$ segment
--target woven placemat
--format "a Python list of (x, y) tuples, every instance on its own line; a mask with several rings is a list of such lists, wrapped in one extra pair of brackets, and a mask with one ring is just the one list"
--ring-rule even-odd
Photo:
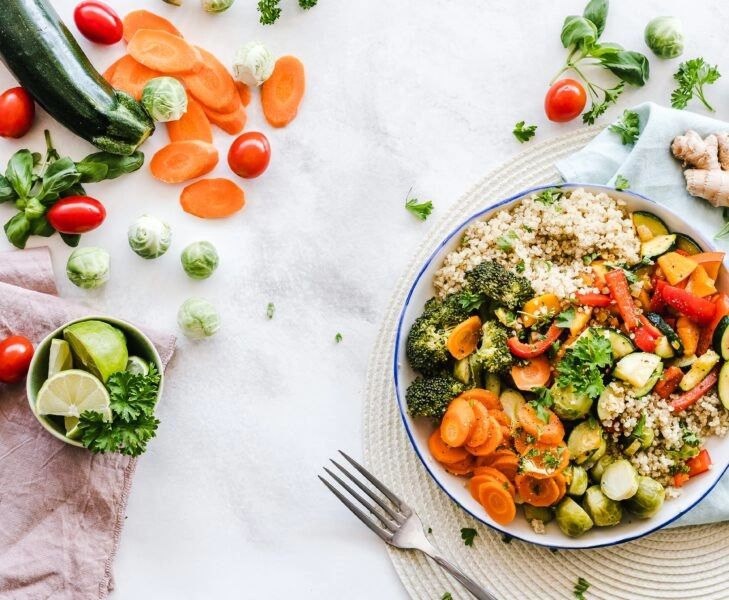
[[(428, 233), (399, 282), (386, 309), (369, 362), (364, 410), (363, 441), (366, 464), (415, 508), (436, 545), (466, 571), (471, 574), (501, 600), (570, 599), (579, 576), (591, 584), (584, 598), (593, 599), (655, 600), (660, 599), (729, 599), (729, 523), (675, 528), (659, 531), (638, 540), (610, 547), (588, 550), (552, 550), (516, 540), (509, 540), (498, 532), (479, 523), (454, 504), (429, 476), (409, 442), (397, 407), (392, 370), (397, 322), (408, 291), (420, 268), (440, 241), (467, 217), (493, 203), (528, 188), (561, 181), (553, 164), (583, 146), (601, 130), (592, 126), (534, 145), (488, 175), (460, 199)], [(434, 563), (419, 553), (388, 548), (393, 564), (406, 589), (413, 598), (436, 600), (449, 591), (455, 599), (470, 600), (471, 596)], [(471, 547), (465, 546), (459, 531), (465, 527), (475, 528), (478, 533)]]

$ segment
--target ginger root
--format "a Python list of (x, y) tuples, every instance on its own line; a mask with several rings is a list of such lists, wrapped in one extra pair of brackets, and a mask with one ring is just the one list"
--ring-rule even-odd
[(674, 157), (681, 160), (684, 166), (692, 167), (684, 170), (687, 190), (691, 195), (705, 199), (715, 206), (729, 206), (729, 133), (724, 132), (711, 134), (702, 139), (697, 132), (690, 130), (683, 135), (675, 137), (671, 145), (671, 151)]

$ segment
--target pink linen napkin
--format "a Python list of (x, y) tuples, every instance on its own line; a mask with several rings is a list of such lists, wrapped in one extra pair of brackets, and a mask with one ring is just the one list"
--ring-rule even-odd
[[(0, 384), (0, 598), (72, 600), (105, 598), (112, 587), (112, 563), (119, 540), (136, 460), (119, 454), (98, 454), (61, 442), (46, 432), (35, 419), (28, 404), (24, 381), (13, 385)], [(50, 256), (47, 247), (29, 250), (0, 253), (0, 340), (12, 334), (27, 336), (35, 345), (64, 322), (90, 314), (88, 308), (72, 304), (57, 297)], [(165, 366), (174, 352), (174, 336), (145, 331), (158, 349)]]

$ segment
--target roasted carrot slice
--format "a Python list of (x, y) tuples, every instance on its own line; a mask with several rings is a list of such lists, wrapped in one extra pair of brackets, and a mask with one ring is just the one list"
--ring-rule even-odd
[(167, 183), (180, 183), (208, 173), (215, 167), (218, 161), (218, 152), (215, 146), (206, 142), (195, 140), (172, 142), (162, 148), (155, 153), (150, 162), (150, 172), (156, 178)]
[(127, 43), (139, 29), (148, 29), (165, 31), (171, 34), (182, 38), (182, 35), (176, 27), (168, 20), (156, 14), (146, 10), (133, 10), (126, 15), (123, 20), (123, 38)]
[(498, 395), (488, 390), (480, 388), (471, 388), (461, 393), (458, 397), (468, 400), (478, 401), (479, 402), (489, 409), (502, 409)]
[(676, 320), (676, 332), (684, 348), (684, 354), (688, 355), (695, 354), (697, 350), (701, 330), (699, 326), (685, 316), (681, 315)]
[(212, 178), (210, 179), (203, 179), (189, 185), (183, 189), (180, 198), (180, 203), (184, 211), (201, 218), (225, 218), (242, 209), (245, 203), (245, 195), (243, 190), (231, 180), (224, 178)]
[(472, 316), (454, 327), (447, 339), (447, 348), (449, 352), (455, 359), (459, 360), (465, 358), (476, 350), (481, 337), (481, 319), (477, 316)]
[(180, 37), (162, 30), (148, 29), (139, 29), (133, 35), (129, 41), (127, 48), (128, 53), (138, 62), (154, 70), (171, 75), (193, 73), (203, 69), (203, 61), (200, 55), (201, 53)]
[(456, 463), (448, 464), (443, 464), (444, 468), (450, 473), (454, 475), (462, 476), (471, 474), (473, 470), (475, 463), (475, 457), (468, 455), (467, 458), (462, 461)]
[(233, 112), (241, 102), (232, 76), (228, 70), (213, 54), (202, 48), (195, 47), (202, 59), (201, 68), (195, 72), (181, 77), (191, 95), (206, 108), (221, 113)]
[(559, 417), (549, 409), (545, 408), (546, 413), (549, 421), (545, 422), (539, 418), (534, 407), (529, 403), (525, 403), (517, 410), (517, 416), (519, 423), (525, 431), (535, 437), (538, 441), (546, 443), (556, 443), (562, 440), (565, 432), (564, 427)]
[(272, 75), (261, 85), (261, 102), (264, 115), (269, 124), (275, 127), (283, 127), (290, 123), (296, 116), (305, 91), (305, 77), (303, 64), (294, 56), (283, 56), (276, 61)]
[(534, 506), (544, 507), (553, 505), (562, 497), (563, 493), (559, 482), (555, 477), (538, 479), (526, 474), (518, 473), (515, 478), (515, 487), (520, 496), (525, 502)]
[(570, 454), (566, 446), (562, 444), (552, 444), (536, 443), (528, 446), (521, 455), (520, 463), (521, 471), (536, 478), (548, 478), (564, 470), (568, 464)]
[(476, 446), (467, 445), (466, 447), (469, 452), (476, 456), (484, 456), (490, 454), (496, 450), (503, 441), (503, 433), (501, 427), (495, 419), (490, 414), (484, 423), (488, 425), (488, 435), (487, 439), (483, 444)]
[(546, 387), (551, 377), (551, 364), (549, 359), (545, 354), (526, 360), (521, 364), (514, 365), (511, 369), (511, 375), (517, 388), (521, 390), (531, 390), (536, 387)]
[(450, 403), (441, 421), (440, 428), (441, 436), (445, 444), (455, 448), (464, 445), (469, 439), (476, 423), (476, 415), (469, 401), (458, 398), (454, 398)]
[(447, 446), (442, 440), (439, 429), (437, 427), (429, 438), (428, 445), (431, 455), (439, 462), (445, 465), (456, 464), (468, 458), (468, 453), (463, 447), (455, 448)]
[(479, 472), (482, 468), (477, 468), (468, 483), (469, 491), (471, 495), (475, 500), (479, 501), (478, 492), (478, 488), (482, 483), (491, 482), (495, 482), (510, 493), (514, 498), (516, 494), (516, 490), (512, 483), (499, 472), (491, 469), (491, 472)]
[(147, 83), (152, 79), (162, 76), (162, 73), (149, 68), (141, 64), (129, 55), (125, 55), (118, 61), (114, 64), (114, 68), (110, 77), (110, 84), (116, 89), (126, 92), (138, 101), (141, 100), (143, 90)]
[(490, 467), (501, 472), (509, 481), (513, 482), (519, 469), (519, 457), (513, 452), (507, 449), (496, 450), (494, 454), (495, 458), (489, 463)]
[(247, 120), (247, 113), (245, 108), (242, 103), (238, 102), (235, 109), (231, 112), (219, 113), (207, 107), (203, 106), (204, 112), (209, 122), (217, 126), (226, 132), (232, 135), (236, 135), (244, 130)]
[(499, 524), (506, 525), (512, 522), (516, 514), (516, 507), (514, 499), (510, 493), (496, 482), (485, 482), (478, 487), (479, 501), (491, 518)]
[(167, 122), (166, 126), (170, 140), (173, 142), (193, 140), (204, 141), (202, 142), (213, 143), (213, 137), (211, 125), (207, 117), (200, 104), (195, 101), (188, 93), (188, 99), (187, 110), (180, 119)]

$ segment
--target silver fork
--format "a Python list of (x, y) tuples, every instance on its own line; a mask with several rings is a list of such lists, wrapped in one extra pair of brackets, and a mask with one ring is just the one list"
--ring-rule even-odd
[(378, 495), (368, 486), (344, 467), (331, 458), (331, 462), (352, 482), (374, 502), (369, 501), (336, 473), (325, 467), (325, 472), (363, 506), (372, 516), (368, 515), (338, 489), (323, 477), (318, 477), (360, 520), (389, 545), (402, 549), (416, 549), (426, 554), (448, 572), (479, 600), (498, 600), (438, 552), (427, 538), (420, 519), (416, 513), (381, 482), (356, 461), (340, 450), (340, 454), (368, 481), (389, 500), (390, 505)]

